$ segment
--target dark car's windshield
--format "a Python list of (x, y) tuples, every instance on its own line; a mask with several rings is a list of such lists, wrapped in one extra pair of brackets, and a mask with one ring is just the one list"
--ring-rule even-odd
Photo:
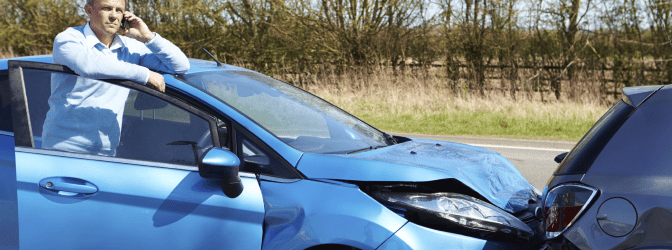
[(243, 113), (275, 135), (286, 143), (302, 151), (314, 153), (344, 153), (387, 145), (387, 141), (383, 133), (327, 102), (304, 91), (280, 81), (259, 73), (244, 71), (218, 71), (192, 74), (184, 76), (187, 82), (203, 90), (212, 94)]

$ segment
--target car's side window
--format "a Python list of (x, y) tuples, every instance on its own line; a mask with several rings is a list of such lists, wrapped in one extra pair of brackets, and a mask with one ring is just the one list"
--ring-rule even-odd
[(93, 80), (69, 74), (28, 69), (24, 69), (23, 73), (35, 147), (39, 148), (122, 158), (188, 165), (196, 165), (202, 152), (213, 145), (209, 122), (201, 117), (163, 100), (145, 93), (122, 86), (102, 81)]
[(238, 155), (241, 160), (240, 171), (286, 178), (294, 178), (294, 176), (274, 157), (260, 145), (240, 131), (236, 131), (236, 139), (238, 151)]
[[(0, 91), (0, 133), (4, 132), (9, 133), (13, 133), (13, 128), (11, 108), (10, 93), (5, 91)], [(8, 85), (8, 75), (0, 75), (0, 85)]]

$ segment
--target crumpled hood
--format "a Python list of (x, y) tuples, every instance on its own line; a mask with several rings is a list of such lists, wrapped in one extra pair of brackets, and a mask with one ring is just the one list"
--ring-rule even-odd
[(527, 209), (530, 200), (536, 201), (539, 197), (534, 188), (507, 159), (495, 152), (481, 148), (457, 143), (418, 139), (378, 149), (355, 154), (343, 155), (323, 155), (304, 153), (296, 168), (307, 177), (313, 179), (328, 179), (358, 181), (405, 182), (424, 182), (443, 179), (456, 179), (480, 194), (493, 204), (509, 212), (516, 212)]

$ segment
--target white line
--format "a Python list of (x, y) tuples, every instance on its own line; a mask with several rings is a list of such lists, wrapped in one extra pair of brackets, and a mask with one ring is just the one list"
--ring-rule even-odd
[(563, 152), (567, 152), (571, 150), (572, 149), (563, 149), (543, 148), (526, 147), (510, 146), (495, 145), (483, 144), (466, 144), (479, 147), (499, 148), (517, 149), (532, 150), (551, 151)]

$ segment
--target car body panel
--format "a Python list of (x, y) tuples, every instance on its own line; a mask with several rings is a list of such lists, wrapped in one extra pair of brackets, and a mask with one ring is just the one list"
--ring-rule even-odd
[(16, 170), (15, 166), (14, 141), (13, 136), (3, 133), (0, 136), (0, 226), (0, 236), (0, 249), (19, 249), (19, 227), (18, 214), (17, 193)]
[(489, 150), (457, 143), (417, 139), (410, 141), (374, 150), (354, 154), (342, 155), (321, 155), (305, 153), (297, 169), (310, 178), (317, 178), (359, 181), (376, 181), (381, 182), (390, 181), (419, 182), (446, 179), (456, 179), (480, 194), (494, 204), (509, 212), (516, 212), (527, 209), (530, 200), (536, 201), (539, 195), (536, 190), (509, 161), (499, 154)]
[(646, 86), (639, 86), (623, 88), (622, 92), (630, 101), (633, 106), (637, 107), (643, 102), (650, 96), (657, 91), (663, 87), (662, 85), (650, 85)]
[(25, 61), (35, 62), (48, 63), (52, 63), (52, 56), (50, 55), (38, 55), (34, 56), (30, 56), (13, 58), (5, 59), (0, 59), (0, 70), (4, 70), (8, 69), (8, 61), (12, 60)]
[(486, 240), (469, 237), (467, 236), (440, 231), (420, 226), (411, 222), (409, 222), (404, 226), (378, 248), (378, 250), (427, 249), (485, 249), (487, 242)]
[[(254, 177), (242, 178), (245, 188), (242, 194), (234, 200), (223, 195), (219, 181), (207, 180), (200, 177), (198, 172), (104, 161), (106, 157), (93, 157), (94, 159), (69, 158), (78, 154), (68, 153), (64, 156), (39, 154), (48, 150), (22, 150), (16, 152), (19, 219), (20, 225), (20, 243), (22, 248), (39, 249), (55, 247), (64, 249), (99, 248), (130, 249), (186, 249), (221, 248), (225, 246), (240, 249), (260, 249), (264, 209), (257, 181)], [(40, 181), (51, 177), (69, 177), (87, 181), (97, 186), (99, 191), (90, 197), (77, 197), (53, 193), (40, 186)]]
[[(523, 250), (532, 249), (536, 250), (540, 248), (535, 243), (530, 244), (509, 242), (491, 241), (475, 238), (453, 233), (436, 230), (424, 227), (411, 222), (408, 222), (398, 231), (378, 248), (378, 250), (425, 249), (512, 249)], [(539, 239), (535, 239), (532, 241), (539, 241)]]
[(351, 246), (361, 249), (375, 249), (408, 221), (391, 211), (360, 190), (358, 186), (344, 183), (303, 180), (288, 183), (265, 181), (261, 180), (260, 184), (266, 211), (265, 232), (263, 249), (303, 249), (317, 245), (326, 244), (338, 244)]
[[(672, 244), (672, 219), (672, 202), (669, 198), (670, 177), (649, 178), (645, 179), (636, 177), (628, 178), (623, 178), (611, 176), (589, 175), (587, 174), (582, 183), (598, 184), (601, 192), (598, 198), (562, 235), (580, 249), (627, 249), (647, 245), (668, 245)], [(608, 235), (601, 229), (597, 219), (599, 208), (605, 201), (615, 197), (622, 198), (630, 202), (635, 206), (638, 217), (634, 229), (628, 234), (622, 237), (616, 237)], [(661, 192), (653, 193), (649, 191), (656, 188)]]
[(191, 66), (189, 71), (184, 74), (189, 74), (210, 71), (232, 70), (235, 71), (251, 71), (251, 70), (231, 65), (227, 64), (223, 64), (221, 67), (217, 66), (216, 62), (205, 60), (189, 58), (190, 66)]

